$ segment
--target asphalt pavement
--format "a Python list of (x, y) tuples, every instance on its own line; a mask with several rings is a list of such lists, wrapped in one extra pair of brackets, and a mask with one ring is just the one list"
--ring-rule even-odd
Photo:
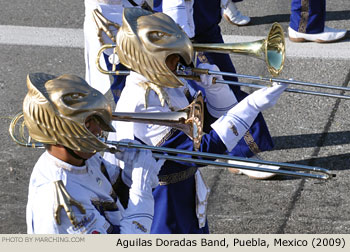
[[(350, 134), (348, 116), (350, 101), (346, 99), (328, 98), (303, 94), (284, 93), (276, 105), (263, 113), (275, 144), (274, 150), (261, 154), (265, 160), (322, 167), (329, 169), (337, 176), (328, 182), (280, 175), (268, 180), (254, 180), (242, 175), (231, 174), (226, 168), (211, 167), (201, 168), (211, 191), (208, 206), (208, 221), (212, 233), (242, 234), (269, 234), (318, 233), (339, 234), (350, 233), (350, 200), (349, 191), (350, 166)], [(25, 214), (29, 178), (32, 168), (42, 151), (16, 145), (9, 136), (8, 127), (12, 117), (21, 110), (23, 99), (26, 93), (26, 74), (33, 72), (44, 72), (57, 75), (65, 73), (75, 74), (84, 77), (84, 64), (82, 31), (84, 15), (83, 0), (65, 0), (57, 1), (35, 0), (0, 0), (0, 134), (1, 144), (0, 153), (0, 233), (26, 233)], [(327, 26), (349, 30), (346, 39), (333, 44), (293, 43), (287, 39), (287, 57), (281, 78), (348, 87), (350, 83), (350, 2), (346, 0), (327, 0)], [(279, 22), (286, 32), (289, 24), (290, 0), (270, 0), (260, 1), (246, 0), (237, 4), (243, 14), (249, 15), (252, 19), (251, 25), (244, 27), (233, 26), (222, 20), (221, 27), (226, 41), (248, 41), (266, 36), (273, 22)], [(262, 76), (269, 76), (264, 61), (236, 54), (231, 56), (238, 73)], [(252, 88), (243, 88), (248, 92), (254, 92)], [(314, 88), (306, 88), (310, 90), (321, 90)]]

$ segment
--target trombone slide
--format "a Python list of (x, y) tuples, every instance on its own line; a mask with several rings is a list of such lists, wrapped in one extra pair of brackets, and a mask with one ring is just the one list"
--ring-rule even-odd
[[(228, 167), (258, 171), (292, 176), (322, 180), (328, 180), (336, 176), (329, 171), (330, 170), (318, 167), (276, 162), (238, 157), (218, 154), (194, 151), (190, 151), (170, 148), (152, 146), (140, 144), (135, 144), (130, 142), (110, 141), (103, 139), (99, 139), (103, 142), (109, 145), (113, 145), (115, 147), (109, 147), (104, 150), (113, 153), (118, 152), (118, 147), (136, 148), (143, 149), (147, 149), (152, 151), (155, 158), (184, 162), (196, 163), (203, 165), (208, 165), (220, 167)], [(20, 118), (24, 115), (21, 113), (12, 119), (9, 129), (10, 135), (15, 142), (20, 145), (26, 147), (39, 148), (43, 148), (45, 144), (38, 142), (31, 142), (30, 139), (28, 141), (24, 139), (24, 135), (18, 136), (15, 133), (16, 126)], [(216, 159), (231, 160), (248, 163), (247, 165), (231, 164), (215, 161)], [(281, 168), (278, 170), (249, 165), (249, 163), (259, 164), (279, 167)], [(180, 154), (179, 156), (159, 154), (159, 153)], [(291, 169), (297, 171), (285, 170), (281, 169), (282, 168)], [(20, 131), (24, 130), (24, 125), (23, 123)], [(191, 158), (182, 156), (181, 155), (191, 156)], [(299, 171), (305, 171), (303, 172), (297, 172)]]
[[(187, 68), (182, 65), (178, 67), (178, 76), (183, 78), (190, 79), (197, 81), (200, 81), (200, 74), (214, 75), (218, 75), (234, 77), (250, 79), (260, 81), (266, 81), (269, 85), (273, 82), (280, 82), (302, 86), (307, 86), (311, 87), (327, 89), (345, 91), (350, 91), (350, 87), (336, 86), (316, 83), (312, 83), (292, 80), (273, 78), (269, 78), (260, 76), (246, 75), (234, 73), (227, 72), (215, 71), (207, 69), (193, 68)], [(301, 89), (287, 88), (284, 92), (288, 92), (313, 95), (325, 97), (345, 99), (350, 99), (350, 96), (342, 94), (328, 93)], [(244, 86), (254, 88), (263, 88), (267, 86), (267, 85), (226, 80), (219, 80), (213, 78), (213, 84), (224, 84), (238, 86)]]
[[(151, 150), (155, 158), (184, 162), (194, 163), (207, 166), (225, 167), (242, 169), (273, 173), (277, 174), (316, 179), (321, 180), (328, 180), (336, 176), (326, 169), (319, 167), (277, 162), (262, 160), (231, 156), (227, 155), (203, 152), (182, 150), (164, 147), (159, 147), (140, 144), (135, 144), (130, 142), (110, 141), (104, 139), (100, 139), (107, 144), (115, 146), (108, 149), (107, 151), (113, 153), (117, 152), (119, 147), (146, 149)], [(225, 162), (212, 161), (216, 159), (229, 160), (233, 160), (247, 163), (247, 165), (233, 164), (229, 164)], [(252, 166), (248, 164), (250, 163), (273, 166), (292, 170), (275, 169)], [(177, 154), (192, 156), (191, 158), (182, 156), (166, 155), (160, 153)], [(303, 172), (297, 172), (299, 171), (305, 171)]]

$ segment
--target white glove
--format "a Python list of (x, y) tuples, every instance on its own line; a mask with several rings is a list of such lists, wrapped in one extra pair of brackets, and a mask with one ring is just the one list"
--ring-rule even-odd
[[(223, 79), (221, 75), (214, 75), (208, 74), (210, 75), (202, 74), (200, 76), (201, 82), (197, 84), (199, 84), (201, 86), (206, 89), (214, 87), (214, 86), (217, 87), (217, 85), (213, 85), (213, 79), (214, 77), (219, 80), (221, 80)], [(198, 68), (204, 69), (208, 69), (211, 71), (220, 71), (220, 69), (214, 64), (204, 63), (200, 63), (198, 66)]]
[(131, 191), (141, 196), (141, 195), (145, 193), (152, 192), (152, 188), (154, 188), (158, 185), (159, 181), (157, 176), (162, 165), (164, 164), (165, 160), (161, 159), (162, 160), (156, 161), (152, 156), (152, 152), (149, 150), (139, 150), (133, 162), (132, 178)]
[[(203, 74), (200, 75), (201, 81), (199, 85), (205, 88), (206, 96), (206, 100), (207, 108), (209, 112), (213, 117), (218, 118), (226, 113), (230, 109), (238, 103), (237, 99), (232, 91), (227, 84), (220, 84), (222, 83), (214, 84), (212, 83), (214, 77), (219, 80), (223, 79), (221, 75), (207, 75)], [(212, 65), (207, 63), (202, 63), (198, 65), (198, 68), (207, 69), (214, 71), (220, 71), (216, 65)]]
[[(132, 181), (131, 176), (133, 168), (133, 162), (135, 159), (136, 154), (137, 156), (137, 149), (134, 148), (120, 147), (118, 148), (119, 152), (115, 153), (115, 157), (120, 160), (124, 162), (124, 168), (122, 171), (122, 179), (125, 184), (129, 187), (131, 187)], [(140, 144), (140, 142), (133, 140), (128, 139), (124, 139), (119, 142), (129, 143)]]
[(152, 156), (151, 150), (139, 150), (136, 154), (133, 163), (133, 168), (131, 176), (132, 178), (132, 184), (129, 193), (129, 200), (127, 209), (122, 214), (123, 217), (120, 223), (120, 227), (121, 233), (149, 233), (152, 224), (154, 211), (154, 201), (152, 193), (152, 189), (158, 185), (158, 173), (165, 160), (156, 161)]
[(278, 99), (283, 92), (288, 86), (288, 84), (283, 83), (279, 83), (273, 82), (272, 86), (271, 87), (267, 87), (257, 90), (247, 97), (248, 99), (248, 103), (253, 107), (260, 112), (269, 108), (275, 105)]
[(244, 99), (213, 123), (211, 126), (216, 132), (219, 136), (222, 141), (225, 145), (228, 151), (230, 151), (235, 147), (238, 142), (250, 128), (258, 113), (273, 106), (277, 101), (282, 92), (287, 88), (288, 84), (277, 83), (273, 83), (275, 84), (271, 87), (264, 88), (256, 91)]

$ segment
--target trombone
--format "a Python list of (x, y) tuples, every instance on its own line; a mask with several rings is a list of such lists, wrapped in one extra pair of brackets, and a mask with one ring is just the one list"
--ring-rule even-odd
[[(208, 69), (190, 68), (179, 65), (177, 75), (179, 77), (199, 81), (199, 74), (220, 75), (225, 76), (242, 78), (265, 82), (268, 84), (260, 84), (216, 79), (214, 83), (248, 87), (255, 88), (262, 88), (274, 82), (282, 82), (294, 85), (304, 86), (327, 89), (345, 91), (350, 91), (350, 87), (346, 87), (299, 81), (275, 78), (275, 77), (279, 75), (283, 68), (285, 59), (285, 41), (282, 27), (278, 23), (274, 23), (271, 28), (268, 35), (265, 39), (250, 42), (238, 43), (224, 43), (204, 44), (194, 43), (193, 46), (196, 52), (202, 51), (206, 52), (225, 53), (233, 53), (245, 55), (264, 60), (269, 72), (273, 77), (271, 78), (267, 77), (226, 72), (214, 71)], [(126, 70), (116, 70), (117, 61), (112, 59), (117, 57), (116, 49), (117, 45), (115, 44), (105, 44), (99, 50), (96, 61), (96, 66), (101, 73), (113, 75), (128, 75), (130, 71)], [(323, 92), (301, 89), (288, 88), (284, 91), (288, 92), (313, 95), (325, 97), (345, 99), (350, 99), (348, 95)], [(102, 68), (100, 64), (100, 59), (102, 54), (105, 50), (113, 48), (113, 53), (111, 56), (113, 66), (111, 71)]]
[[(247, 158), (212, 153), (192, 151), (182, 150), (164, 147), (149, 146), (149, 145), (129, 143), (117, 141), (112, 141), (101, 139), (105, 144), (116, 146), (105, 150), (112, 153), (118, 152), (118, 147), (145, 149), (152, 150), (154, 158), (163, 159), (174, 161), (194, 163), (207, 166), (213, 166), (229, 168), (234, 168), (266, 172), (289, 176), (309, 178), (321, 180), (327, 180), (337, 176), (326, 169), (320, 167), (278, 162)], [(281, 168), (290, 169), (292, 170), (276, 170), (271, 168), (257, 167), (249, 165), (249, 163), (273, 166)], [(232, 160), (248, 164), (229, 164), (225, 162), (215, 161), (215, 159)], [(189, 156), (192, 156), (192, 158), (180, 156), (168, 155), (166, 154), (177, 154)], [(213, 160), (199, 159), (197, 158), (204, 158), (213, 159)], [(165, 154), (158, 154), (160, 153), (167, 153)]]
[[(191, 104), (182, 109), (171, 112), (143, 112), (145, 113), (112, 112), (112, 121), (121, 121), (141, 123), (154, 124), (168, 126), (180, 130), (186, 134), (193, 142), (195, 151), (199, 149), (201, 143), (201, 139), (203, 135), (203, 123), (204, 119), (203, 100), (202, 93), (198, 92)], [(29, 147), (38, 148), (42, 147), (41, 144), (37, 145), (37, 143), (31, 143), (25, 140), (25, 125), (23, 120), (21, 126), (15, 127), (23, 117), (23, 113), (18, 113), (12, 120), (9, 129), (10, 136), (16, 143), (25, 147)], [(16, 127), (18, 131), (17, 138), (16, 136)]]
[[(275, 22), (270, 29), (267, 38), (251, 42), (239, 43), (230, 43), (206, 44), (194, 43), (193, 47), (196, 52), (204, 51), (208, 52), (227, 53), (234, 53), (241, 54), (264, 60), (267, 66), (269, 73), (273, 76), (278, 76), (283, 69), (285, 58), (285, 41), (282, 26)], [(116, 43), (111, 44), (103, 44), (98, 53), (96, 59), (96, 66), (101, 73), (115, 75), (126, 75), (130, 73), (127, 71), (115, 71), (117, 63), (118, 65)], [(103, 52), (108, 49), (113, 49), (113, 53), (111, 58), (112, 67), (111, 71), (103, 69), (100, 64), (100, 59)]]
[[(264, 77), (261, 76), (247, 75), (240, 74), (227, 72), (215, 71), (207, 69), (193, 68), (186, 67), (179, 64), (177, 70), (179, 78), (180, 77), (193, 80), (200, 81), (199, 74), (215, 75), (219, 75), (233, 77), (243, 78), (260, 81), (264, 81), (268, 83), (267, 85), (261, 84), (241, 82), (237, 81), (221, 80), (213, 78), (213, 83), (224, 84), (236, 86), (243, 86), (253, 88), (263, 88), (267, 86), (272, 84), (272, 82), (280, 82), (302, 86), (306, 86), (318, 88), (328, 89), (335, 90), (339, 90), (343, 92), (350, 91), (350, 87), (338, 86), (307, 82), (284, 79)], [(302, 94), (306, 94), (325, 97), (333, 98), (346, 99), (350, 99), (350, 95), (337, 94), (333, 93), (323, 92), (308, 90), (301, 89), (287, 88), (284, 92), (289, 92)]]
[[(203, 152), (182, 150), (172, 148), (151, 146), (142, 144), (137, 144), (129, 142), (115, 141), (110, 141), (100, 138), (100, 140), (111, 147), (106, 148), (105, 151), (113, 153), (117, 153), (119, 147), (146, 149), (151, 150), (154, 158), (163, 159), (180, 162), (184, 162), (193, 163), (206, 166), (227, 167), (273, 173), (283, 175), (306, 178), (321, 180), (328, 180), (336, 176), (328, 170), (320, 167), (277, 162), (230, 156), (226, 155)], [(25, 127), (24, 121), (20, 126), (18, 124), (23, 115), (22, 112), (12, 119), (9, 129), (10, 137), (18, 144), (25, 147), (38, 148), (44, 148), (45, 144), (38, 142), (32, 142), (30, 138), (26, 139), (24, 135)], [(234, 160), (241, 163), (239, 164), (229, 164), (225, 162), (213, 161), (217, 159), (228, 160)], [(260, 167), (249, 165), (253, 163), (260, 165), (265, 165), (278, 167), (281, 168), (277, 170), (270, 168)]]

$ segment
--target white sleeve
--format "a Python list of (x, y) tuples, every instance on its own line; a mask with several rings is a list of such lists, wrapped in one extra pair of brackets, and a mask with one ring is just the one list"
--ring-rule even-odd
[(137, 233), (143, 234), (150, 233), (150, 229), (153, 221), (154, 207), (154, 200), (151, 192), (147, 195), (138, 195), (134, 193), (130, 190), (129, 202), (126, 210), (122, 214), (123, 216), (120, 222), (120, 233), (123, 234), (139, 234)]
[(208, 111), (213, 117), (218, 118), (223, 115), (236, 105), (238, 102), (236, 97), (232, 90), (227, 86), (229, 85), (221, 84), (215, 84), (210, 88), (206, 89), (206, 104)]
[(232, 150), (250, 127), (260, 111), (261, 112), (275, 105), (280, 96), (287, 87), (289, 85), (282, 83), (273, 83), (272, 87), (266, 87), (258, 90), (249, 95), (240, 102), (217, 120), (210, 126), (214, 129), (226, 146), (228, 151)]
[(248, 104), (246, 99), (244, 99), (234, 107), (226, 114), (222, 116), (211, 125), (211, 126), (216, 132), (225, 145), (228, 151), (231, 151), (249, 129), (259, 112), (259, 111), (255, 109)]
[[(230, 109), (238, 103), (236, 96), (227, 84), (220, 84), (222, 83), (213, 84), (213, 78), (216, 78), (216, 80), (223, 80), (222, 75), (211, 74), (207, 75), (202, 73), (200, 76), (201, 81), (196, 83), (205, 89), (206, 97), (206, 102), (207, 108), (209, 112), (212, 116), (217, 118), (223, 115)], [(204, 63), (200, 63), (197, 68), (206, 69), (211, 71), (215, 71), (220, 72), (220, 69), (214, 64)]]
[(59, 233), (58, 227), (53, 217), (54, 209), (53, 210), (54, 198), (54, 185), (52, 184), (41, 185), (40, 191), (38, 188), (29, 186), (28, 203), (27, 201), (26, 211), (27, 233), (30, 234), (55, 234)]
[(180, 25), (180, 26), (190, 38), (194, 37), (195, 33), (195, 28), (193, 18), (193, 0), (188, 1), (186, 0), (163, 0), (162, 6), (163, 12), (164, 13), (170, 16), (176, 23)]

